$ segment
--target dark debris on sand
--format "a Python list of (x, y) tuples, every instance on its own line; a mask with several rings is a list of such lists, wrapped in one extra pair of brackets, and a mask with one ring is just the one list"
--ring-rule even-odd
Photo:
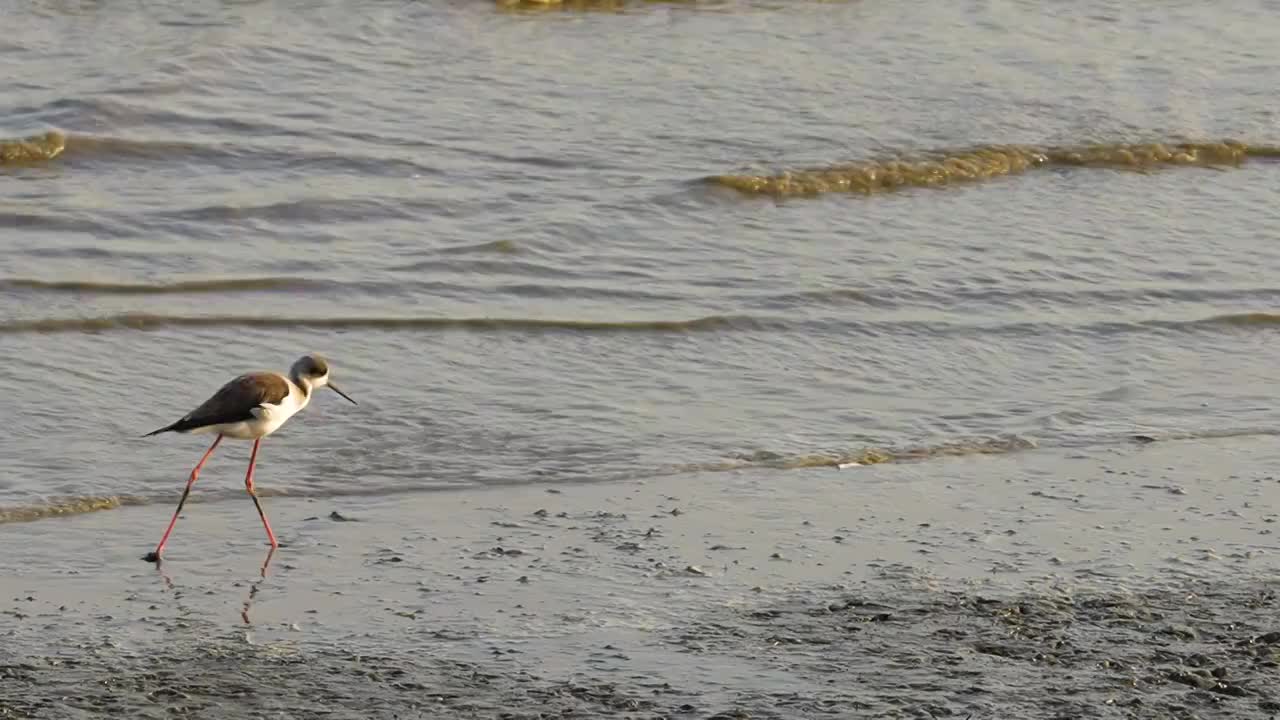
[(466, 662), (435, 657), (430, 646), (408, 640), (399, 649), (367, 653), (340, 646), (254, 645), (242, 635), (169, 637), (164, 645), (140, 649), (99, 642), (54, 645), (19, 656), (0, 651), (0, 719), (19, 718), (408, 718), (666, 718), (731, 719), (860, 718), (1068, 720), (1078, 718), (1150, 719), (1273, 718), (1280, 714), (1280, 599), (1275, 588), (1260, 584), (1192, 583), (1139, 592), (1072, 592), (1056, 589), (995, 597), (970, 589), (940, 591), (915, 585), (871, 581), (854, 589), (812, 589), (748, 602), (707, 606), (675, 625), (644, 636), (645, 652), (683, 659), (670, 666), (706, 668), (697, 681), (680, 670), (609, 671), (587, 665), (555, 668), (537, 659)]
[(492, 718), (517, 719), (614, 716), (638, 718), (660, 716), (659, 708), (674, 704), (662, 698), (677, 694), (664, 684), (624, 689), (606, 681), (545, 681), (524, 672), (437, 659), (416, 652), (397, 656), (333, 653), (285, 654), (229, 640), (206, 645), (192, 653), (139, 657), (87, 651), (74, 659), (65, 655), (29, 659), (16, 663), (0, 660), (0, 718), (66, 718), (87, 717), (152, 718), (367, 718), (407, 720), (411, 718)]
[(964, 591), (887, 593), (883, 587), (795, 600), (741, 610), (682, 629), (675, 641), (700, 654), (749, 653), (816, 686), (825, 681), (840, 688), (810, 696), (799, 714), (885, 718), (1151, 718), (1280, 718), (1280, 602), (1275, 588), (1259, 585), (1242, 588), (1203, 583), (1165, 590), (1128, 593), (1085, 593), (1051, 592), (999, 598)]

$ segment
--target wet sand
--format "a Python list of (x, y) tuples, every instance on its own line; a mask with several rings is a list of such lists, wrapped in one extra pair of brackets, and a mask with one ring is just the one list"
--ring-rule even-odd
[[(1259, 436), (1119, 445), (1082, 452), (1061, 449), (804, 473), (751, 470), (617, 483), (518, 486), (377, 498), (269, 499), (268, 510), (282, 542), (262, 579), (257, 573), (267, 551), (250, 501), (193, 503), (178, 526), (162, 569), (141, 561), (167, 520), (168, 506), (133, 507), (78, 517), (1, 526), (0, 718), (179, 717), (468, 718), (472, 717), (909, 718), (1265, 718), (1280, 711), (1280, 599), (1276, 594), (1275, 438)], [(237, 470), (226, 459), (201, 475), (204, 487), (237, 483)], [(264, 486), (287, 468), (275, 466), (258, 480)]]

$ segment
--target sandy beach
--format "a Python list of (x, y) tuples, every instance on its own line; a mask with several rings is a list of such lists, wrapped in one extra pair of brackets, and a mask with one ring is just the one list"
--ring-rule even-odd
[[(249, 500), (193, 503), (180, 522), (161, 570), (140, 560), (162, 528), (169, 508), (148, 506), (0, 527), (2, 558), (0, 717), (402, 718), (503, 717), (877, 718), (1270, 717), (1279, 709), (1280, 620), (1274, 549), (1277, 511), (1264, 500), (1274, 488), (1275, 439), (1246, 437), (1117, 445), (1083, 452), (1057, 450), (801, 473), (750, 471), (621, 483), (518, 486), (330, 501), (270, 497), (269, 509), (283, 544), (260, 578), (266, 548)], [(225, 466), (201, 482), (225, 485)]]

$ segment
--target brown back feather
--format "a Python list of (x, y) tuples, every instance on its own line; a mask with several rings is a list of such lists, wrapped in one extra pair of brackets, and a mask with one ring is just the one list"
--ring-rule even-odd
[(204, 426), (254, 419), (253, 409), (264, 403), (278, 404), (289, 395), (290, 388), (287, 380), (274, 373), (260, 372), (242, 375), (228, 382), (207, 400), (176, 423), (173, 429), (179, 432)]

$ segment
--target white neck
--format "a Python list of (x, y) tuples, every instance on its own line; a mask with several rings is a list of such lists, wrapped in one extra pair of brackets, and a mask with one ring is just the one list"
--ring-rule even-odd
[(315, 388), (310, 378), (294, 375), (290, 378), (296, 386), (301, 390), (303, 397), (304, 406), (309, 400)]

